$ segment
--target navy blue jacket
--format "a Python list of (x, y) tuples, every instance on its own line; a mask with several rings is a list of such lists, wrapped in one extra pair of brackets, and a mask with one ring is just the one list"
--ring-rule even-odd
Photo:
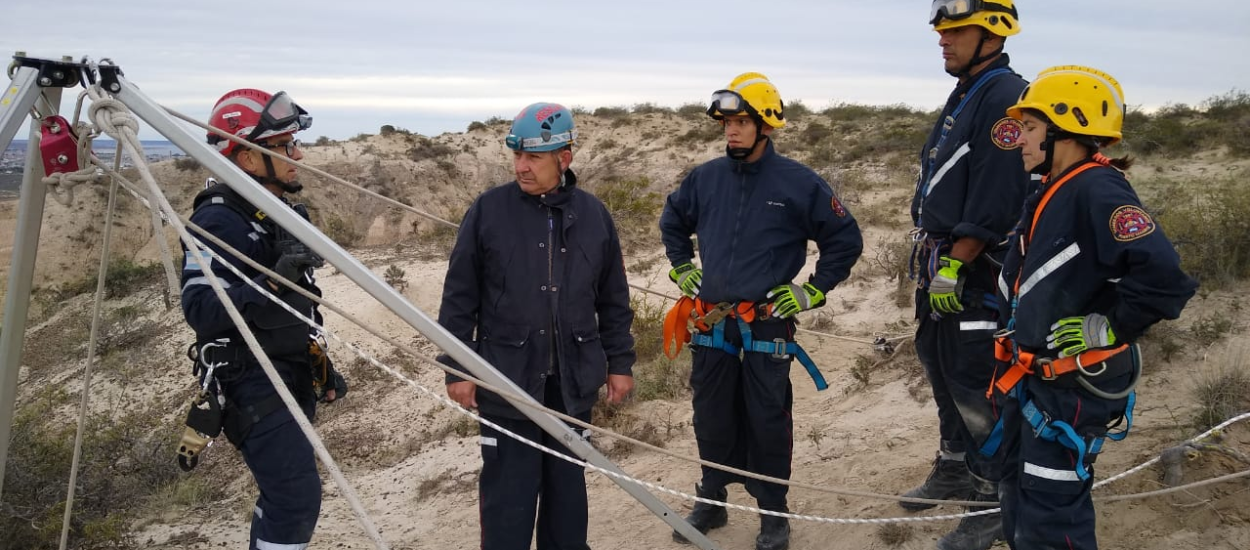
[[(1030, 175), (1024, 170), (1018, 142), (1022, 128), (1019, 122), (1006, 116), (1006, 109), (1015, 103), (1027, 83), (1010, 69), (1008, 56), (1004, 54), (984, 69), (954, 89), (920, 153), (921, 169), (911, 207), (912, 220), (927, 236), (949, 242), (965, 237), (972, 237), (993, 246), (1003, 241), (1016, 222), (1029, 185)], [(993, 277), (988, 267), (978, 270), (985, 275), (971, 277), (967, 284), (987, 292), (991, 291)], [(941, 139), (943, 128), (960, 103), (964, 102), (945, 138)]]
[[(248, 257), (272, 269), (280, 255), (278, 240), (286, 235), (283, 230), (226, 185), (214, 184), (198, 194), (194, 201), (195, 209), (190, 220)], [(310, 327), (271, 301), (210, 256), (211, 271), (220, 278), (232, 302), (239, 310), (288, 385), (293, 384), (293, 375), (287, 363), (307, 368)], [(200, 343), (225, 337), (241, 347), (246, 345), (205, 276), (201, 267), (184, 245), (181, 300), (184, 315)], [(249, 404), (276, 392), (252, 356), (243, 348), (244, 368), (241, 377), (224, 385), (228, 395), (239, 403)], [(319, 323), (322, 319), (313, 302), (294, 292), (280, 293), (281, 298)], [(206, 240), (206, 244), (251, 279), (265, 286), (266, 276)], [(299, 285), (318, 296), (322, 295), (309, 268)]]
[[(523, 192), (515, 181), (482, 193), (466, 212), (450, 257), (438, 322), (538, 401), (543, 403), (546, 379), (559, 375), (566, 411), (574, 415), (591, 409), (609, 374), (631, 375), (635, 358), (629, 290), (617, 231), (607, 209), (597, 198), (577, 188), (572, 172), (566, 172), (567, 185), (558, 192), (536, 197)], [(478, 391), (477, 400), (481, 412), (522, 419), (521, 414), (492, 392)], [(451, 358), (441, 354), (439, 361), (467, 372)], [(447, 383), (461, 380), (447, 375)]]
[[(1056, 353), (1045, 348), (1051, 325), (1062, 318), (1098, 313), (1106, 316), (1119, 342), (1133, 342), (1160, 319), (1176, 319), (1189, 298), (1195, 293), (1197, 283), (1181, 271), (1179, 257), (1161, 228), (1151, 219), (1122, 173), (1113, 168), (1099, 165), (1076, 175), (1057, 189), (1046, 205), (1030, 238), (1027, 233), (1048, 183), (1028, 199), (1019, 226), (1013, 237), (999, 282), (1000, 310), (1003, 321), (1011, 319), (1011, 299), (1019, 298), (1014, 315), (1014, 339), (1023, 350), (1054, 357)], [(1022, 241), (1027, 240), (1027, 252), (1022, 255)], [(1019, 293), (1015, 291), (1018, 277)]]
[(806, 262), (808, 240), (817, 242), (819, 255), (811, 283), (826, 294), (846, 278), (862, 251), (862, 237), (856, 221), (820, 176), (802, 164), (776, 153), (770, 139), (761, 158), (751, 163), (734, 160), (726, 156), (709, 161), (692, 170), (668, 198), (659, 223), (668, 258), (674, 267), (693, 260), (696, 251), (690, 235), (696, 235), (703, 273), (700, 299), (711, 302), (763, 301), (771, 288), (792, 282)]

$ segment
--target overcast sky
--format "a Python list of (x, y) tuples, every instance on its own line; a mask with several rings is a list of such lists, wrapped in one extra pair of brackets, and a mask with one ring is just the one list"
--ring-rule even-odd
[[(391, 124), (428, 135), (465, 130), (469, 122), (495, 116), (511, 117), (526, 104), (542, 100), (590, 108), (648, 102), (671, 106), (703, 101), (738, 73), (757, 70), (771, 78), (787, 101), (798, 99), (816, 110), (834, 103), (905, 104), (931, 110), (942, 103), (955, 82), (943, 72), (938, 37), (927, 23), (928, 2), (895, 0), (755, 1), (474, 1), (264, 0), (255, 2), (47, 0), (4, 0), (6, 14), (0, 21), (0, 55), (22, 50), (35, 57), (111, 58), (128, 78), (158, 102), (203, 120), (218, 97), (238, 86), (287, 91), (315, 117), (307, 139), (322, 135), (340, 139)], [(1022, 32), (1006, 42), (1015, 69), (1029, 79), (1050, 65), (1081, 64), (1099, 68), (1120, 79), (1128, 104), (1149, 109), (1170, 103), (1195, 103), (1232, 90), (1250, 91), (1250, 3), (1240, 0), (1018, 0)], [(146, 125), (142, 137), (156, 137)]]

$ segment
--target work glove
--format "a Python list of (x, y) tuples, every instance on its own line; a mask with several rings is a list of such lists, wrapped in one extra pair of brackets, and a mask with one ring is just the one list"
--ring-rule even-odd
[(690, 262), (686, 262), (673, 268), (669, 273), (670, 278), (679, 288), (684, 295), (688, 297), (693, 298), (697, 296), (701, 288), (702, 270), (696, 267)]
[(964, 282), (961, 272), (963, 267), (963, 262), (949, 256), (940, 256), (939, 261), (939, 269), (929, 284), (928, 292), (931, 307), (936, 313), (947, 314), (957, 313), (964, 310), (960, 300)]
[(1071, 357), (1090, 349), (1108, 347), (1116, 344), (1116, 338), (1106, 316), (1097, 313), (1093, 313), (1082, 317), (1070, 317), (1059, 320), (1051, 326), (1052, 333), (1047, 336), (1047, 348), (1051, 350), (1060, 350), (1059, 357)]
[[(279, 244), (282, 252), (273, 269), (279, 276), (294, 282), (298, 282), (305, 271), (309, 268), (318, 268), (324, 266), (324, 260), (305, 245), (297, 241), (286, 241)], [(275, 286), (282, 287), (275, 282)]]
[(824, 305), (826, 301), (825, 294), (809, 282), (800, 286), (793, 283), (784, 284), (771, 289), (765, 298), (773, 304), (772, 316), (783, 319), (788, 318), (800, 312), (812, 309)]

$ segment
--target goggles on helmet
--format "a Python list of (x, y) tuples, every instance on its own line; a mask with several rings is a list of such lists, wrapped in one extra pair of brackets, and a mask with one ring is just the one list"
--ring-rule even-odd
[(262, 110), (260, 122), (246, 139), (253, 141), (266, 132), (281, 132), (288, 129), (292, 131), (306, 130), (311, 126), (312, 118), (306, 111), (293, 101), (286, 92), (281, 91), (274, 94)]
[(729, 90), (720, 90), (713, 93), (711, 97), (711, 103), (707, 113), (710, 116), (714, 116), (718, 113), (723, 116), (743, 114), (750, 114), (752, 109), (742, 96), (736, 92)]
[(930, 24), (937, 25), (942, 19), (955, 20), (965, 19), (977, 12), (988, 11), (1007, 13), (1013, 16), (1017, 15), (1014, 7), (1010, 8), (981, 0), (933, 0), (931, 5)]

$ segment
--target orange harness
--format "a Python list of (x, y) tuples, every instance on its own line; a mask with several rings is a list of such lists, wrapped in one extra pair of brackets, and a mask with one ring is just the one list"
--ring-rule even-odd
[(693, 331), (704, 332), (711, 330), (714, 325), (728, 317), (735, 317), (747, 323), (753, 322), (756, 317), (756, 307), (754, 302), (740, 302), (735, 305), (728, 302), (715, 304), (699, 299), (682, 296), (666, 315), (663, 328), (664, 340), (664, 353), (671, 359), (677, 356), (685, 344), (689, 344)]
[[(1006, 394), (1027, 374), (1039, 374), (1043, 380), (1053, 380), (1065, 374), (1078, 371), (1088, 375), (1096, 375), (1102, 372), (1088, 372), (1086, 367), (1102, 363), (1128, 348), (1126, 343), (1114, 348), (1089, 350), (1075, 356), (1053, 359), (1037, 356), (1033, 353), (1017, 349), (1009, 336), (995, 338), (995, 355), (997, 359), (1010, 365), (1000, 378), (996, 375), (986, 393), (986, 398), (991, 398), (995, 388)], [(1027, 245), (1046, 206), (1057, 190), (1079, 173), (1104, 164), (1095, 158), (1095, 162), (1089, 162), (1074, 169), (1047, 189), (1034, 212), (1028, 232), (1021, 242), (1022, 252)], [(1015, 278), (1014, 293), (1017, 300), (1021, 283), (1022, 267)]]

